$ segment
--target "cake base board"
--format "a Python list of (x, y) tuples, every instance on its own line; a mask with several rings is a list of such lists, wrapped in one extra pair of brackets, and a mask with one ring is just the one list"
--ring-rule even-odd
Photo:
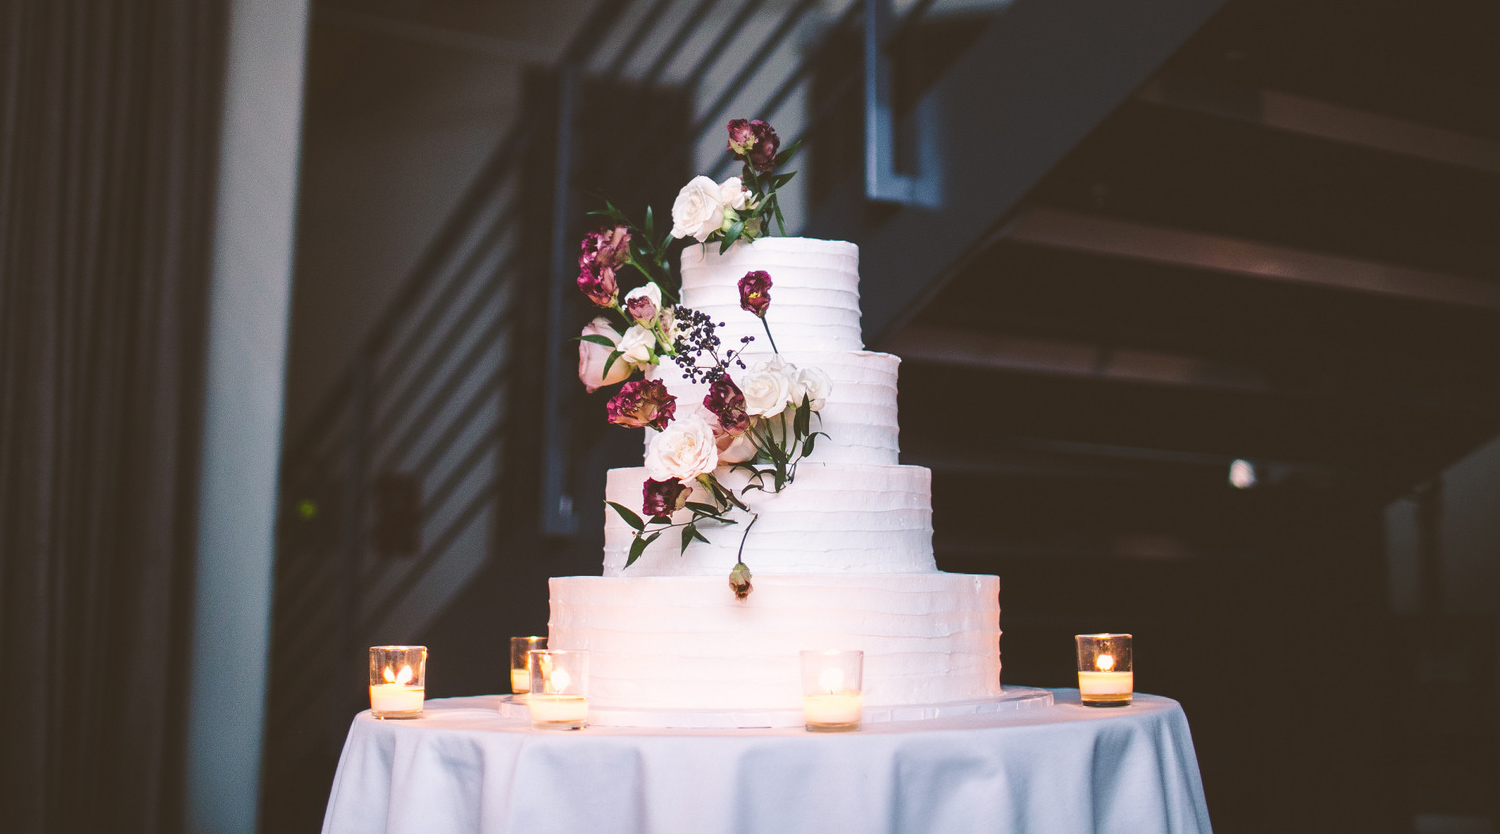
[[(590, 706), (588, 723), (599, 726), (657, 729), (722, 729), (793, 728), (805, 726), (802, 710), (726, 710), (720, 711), (601, 707)], [(863, 724), (918, 721), (1004, 712), (1046, 707), (1053, 705), (1053, 694), (1048, 690), (1028, 687), (1004, 686), (1000, 695), (980, 700), (927, 705), (867, 707), (863, 712)], [(501, 696), (499, 711), (503, 717), (529, 719), (528, 708), (524, 701), (517, 702), (514, 695)]]

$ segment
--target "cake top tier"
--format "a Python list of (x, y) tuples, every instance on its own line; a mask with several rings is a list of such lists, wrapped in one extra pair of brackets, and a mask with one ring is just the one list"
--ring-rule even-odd
[(858, 281), (858, 247), (848, 242), (810, 239), (765, 237), (748, 244), (739, 242), (721, 256), (716, 244), (690, 245), (682, 251), (682, 304), (724, 323), (718, 337), (726, 347), (737, 348), (743, 336), (754, 336), (758, 348), (769, 348), (762, 325), (740, 308), (738, 283), (748, 271), (765, 271), (772, 277), (771, 304), (766, 318), (781, 350), (833, 351), (862, 349)]

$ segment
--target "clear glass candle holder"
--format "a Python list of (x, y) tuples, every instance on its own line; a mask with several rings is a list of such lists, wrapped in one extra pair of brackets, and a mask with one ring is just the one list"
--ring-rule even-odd
[(862, 676), (863, 652), (858, 650), (811, 650), (801, 652), (804, 699), (803, 703), (806, 729), (813, 732), (834, 732), (859, 729), (862, 713)]
[(1079, 686), (1082, 703), (1091, 706), (1125, 706), (1131, 703), (1133, 692), (1132, 634), (1098, 634), (1076, 635)]
[(422, 715), (425, 696), (425, 671), (428, 649), (423, 646), (378, 646), (369, 648), (370, 664), (370, 697), (372, 714), (378, 719), (401, 719), (416, 718)]
[(543, 650), (547, 648), (547, 637), (531, 636), (527, 637), (510, 637), (510, 675), (512, 692), (519, 696), (524, 696), (530, 691), (529, 652), (536, 650)]
[(588, 711), (589, 653), (585, 651), (533, 650), (528, 653), (528, 666), (530, 689), (528, 703), (532, 726), (541, 729), (578, 730), (587, 725)]

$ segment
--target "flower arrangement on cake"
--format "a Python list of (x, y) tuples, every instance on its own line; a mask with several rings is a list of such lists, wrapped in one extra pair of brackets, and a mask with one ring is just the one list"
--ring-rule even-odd
[[(672, 228), (659, 237), (650, 207), (639, 227), (611, 202), (599, 213), (614, 223), (587, 233), (581, 243), (577, 287), (602, 312), (584, 328), (579, 340), (579, 377), (589, 392), (619, 384), (605, 406), (609, 423), (653, 430), (645, 458), (647, 476), (639, 512), (616, 502), (606, 502), (634, 531), (627, 568), (667, 531), (678, 530), (680, 553), (696, 541), (709, 542), (704, 530), (743, 524), (737, 562), (730, 571), (730, 585), (739, 600), (751, 593), (751, 574), (744, 560), (745, 543), (757, 518), (750, 492), (779, 492), (795, 480), (797, 464), (814, 453), (818, 437), (827, 437), (813, 425), (832, 388), (830, 377), (816, 367), (798, 367), (780, 356), (769, 318), (774, 277), (764, 270), (749, 270), (738, 282), (740, 310), (761, 320), (772, 356), (749, 366), (742, 356), (755, 337), (743, 336), (737, 346), (725, 348), (718, 334), (725, 324), (677, 302), (681, 283), (668, 260), (674, 243), (689, 238), (724, 253), (737, 244), (786, 230), (777, 192), (795, 176), (795, 172), (776, 173), (796, 155), (798, 142), (783, 150), (775, 130), (766, 121), (737, 119), (728, 123), (728, 151), (743, 163), (740, 175), (718, 183), (705, 176), (696, 176), (680, 190), (672, 208)], [(701, 403), (681, 403), (654, 371), (668, 358), (689, 383), (708, 386)], [(749, 481), (737, 491), (726, 486), (715, 472), (743, 470)], [(628, 275), (636, 285), (620, 295)]]

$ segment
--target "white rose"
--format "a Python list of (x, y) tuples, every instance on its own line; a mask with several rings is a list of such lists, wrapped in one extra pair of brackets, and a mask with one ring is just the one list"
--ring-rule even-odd
[(678, 328), (676, 320), (675, 307), (667, 307), (660, 310), (657, 321), (658, 341), (657, 355), (670, 355), (675, 353), (675, 344), (678, 334)]
[(699, 175), (681, 189), (673, 205), (672, 214), (674, 225), (671, 234), (673, 238), (693, 237), (700, 242), (706, 241), (708, 236), (719, 229), (723, 220), (723, 206), (720, 199), (720, 186), (708, 177)]
[[(579, 377), (590, 394), (601, 387), (623, 381), (629, 377), (635, 368), (621, 357), (611, 365), (608, 374), (604, 375), (604, 367), (613, 348), (587, 341), (579, 341)], [(603, 336), (618, 347), (621, 336), (611, 325), (608, 319), (601, 316), (589, 323), (582, 331), (582, 336)]]
[(748, 461), (755, 456), (756, 450), (748, 432), (737, 436), (725, 434), (720, 435), (717, 440), (719, 449), (719, 459), (721, 463), (730, 464)]
[(662, 431), (651, 439), (645, 459), (645, 468), (649, 477), (654, 480), (678, 479), (690, 480), (713, 471), (718, 464), (719, 453), (712, 429), (708, 423), (695, 413), (680, 414)]
[(791, 400), (792, 376), (788, 369), (794, 372), (795, 368), (787, 364), (778, 356), (769, 361), (758, 364), (738, 383), (745, 398), (746, 413), (751, 416), (773, 417), (782, 412)]
[(654, 357), (653, 349), (656, 344), (656, 338), (654, 333), (641, 325), (632, 325), (620, 338), (617, 349), (623, 354), (619, 361), (624, 361), (638, 367), (653, 363)]
[(739, 210), (747, 207), (748, 193), (739, 177), (731, 177), (719, 186), (720, 190), (720, 204), (728, 209)]
[(792, 378), (791, 400), (794, 405), (800, 406), (804, 398), (810, 400), (811, 411), (821, 411), (832, 388), (832, 380), (818, 368), (808, 367), (796, 371)]

